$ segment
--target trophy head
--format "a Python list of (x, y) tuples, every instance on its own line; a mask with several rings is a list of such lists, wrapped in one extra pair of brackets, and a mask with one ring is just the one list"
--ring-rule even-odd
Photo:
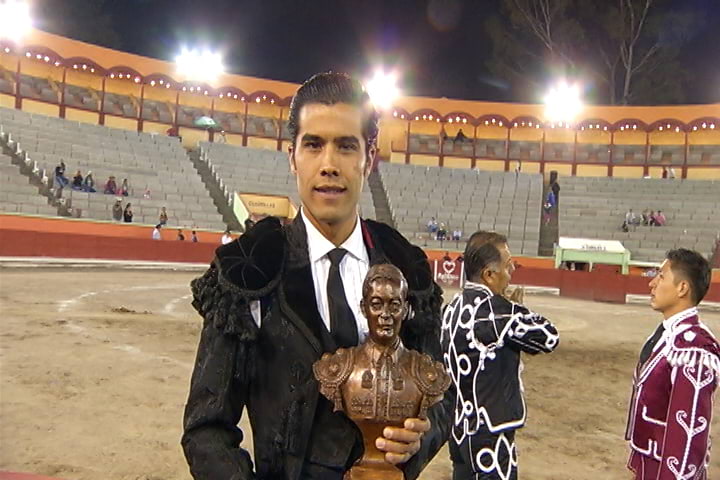
[(361, 309), (368, 321), (370, 339), (377, 344), (384, 346), (391, 346), (399, 340), (399, 334), (403, 321), (406, 317), (409, 310), (407, 298), (408, 285), (404, 276), (398, 268), (391, 264), (379, 264), (371, 267), (363, 283)]

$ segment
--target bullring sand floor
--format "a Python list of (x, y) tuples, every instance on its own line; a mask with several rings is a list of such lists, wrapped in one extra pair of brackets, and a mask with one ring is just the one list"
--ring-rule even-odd
[[(201, 321), (190, 305), (189, 281), (198, 273), (95, 269), (6, 269), (0, 269), (0, 354), (2, 385), (0, 407), (0, 470), (25, 472), (76, 480), (187, 480), (191, 478), (179, 445), (182, 417)], [(623, 436), (632, 373), (637, 352), (660, 318), (648, 306), (603, 304), (539, 295), (526, 295), (526, 304), (554, 320), (563, 336), (558, 350), (550, 355), (525, 358), (524, 380), (529, 411), (528, 424), (517, 437), (522, 478), (533, 480), (617, 480), (630, 478), (624, 467), (627, 451)], [(421, 476), (422, 480), (450, 480), (448, 449), (443, 449)], [(720, 314), (704, 312), (701, 317), (715, 332), (720, 333)], [(720, 478), (720, 452), (715, 452), (709, 478)], [(720, 435), (720, 422), (716, 415), (713, 432)], [(245, 417), (241, 424), (250, 431)]]

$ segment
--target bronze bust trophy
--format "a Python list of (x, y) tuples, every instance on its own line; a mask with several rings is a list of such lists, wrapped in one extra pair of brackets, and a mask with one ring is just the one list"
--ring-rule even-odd
[(426, 418), (428, 408), (441, 400), (450, 383), (450, 379), (441, 362), (434, 362), (430, 356), (404, 348), (399, 336), (403, 320), (408, 316), (407, 283), (401, 271), (392, 264), (382, 264), (371, 267), (363, 283), (361, 310), (368, 321), (369, 335), (364, 344), (346, 349), (340, 348), (334, 354), (326, 353), (312, 367), (320, 386), (320, 392), (334, 403), (334, 411), (342, 411), (361, 429), (365, 454), (346, 475), (345, 479), (355, 480), (374, 479), (392, 480), (404, 478), (401, 470), (386, 461), (384, 452), (376, 448), (375, 442), (387, 426), (401, 427), (407, 418)]

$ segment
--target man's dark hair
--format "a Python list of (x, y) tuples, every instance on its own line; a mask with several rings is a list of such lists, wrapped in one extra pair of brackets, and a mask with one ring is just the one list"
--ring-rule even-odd
[(360, 82), (344, 73), (330, 72), (316, 74), (306, 81), (298, 90), (292, 100), (288, 121), (288, 129), (292, 138), (292, 144), (294, 148), (300, 128), (299, 117), (302, 107), (308, 104), (318, 103), (331, 106), (340, 103), (344, 103), (359, 107), (363, 110), (365, 115), (362, 132), (368, 148), (375, 144), (378, 134), (378, 125), (379, 117), (371, 102), (370, 97)]
[(464, 252), (465, 272), (466, 278), (471, 281), (475, 280), (489, 264), (501, 261), (501, 255), (498, 246), (507, 243), (507, 237), (499, 233), (486, 231), (477, 231), (470, 236)]
[(702, 254), (692, 250), (680, 248), (669, 251), (666, 256), (670, 263), (670, 267), (674, 275), (678, 275), (689, 282), (691, 289), (691, 299), (695, 305), (699, 304), (705, 296), (709, 288), (711, 280), (711, 269), (708, 261), (704, 258)]

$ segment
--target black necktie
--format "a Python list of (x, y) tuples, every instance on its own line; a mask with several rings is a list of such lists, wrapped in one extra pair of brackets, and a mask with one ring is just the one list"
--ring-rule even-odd
[(643, 347), (640, 354), (640, 365), (644, 364), (649, 358), (654, 348), (657, 343), (661, 338), (664, 331), (664, 326), (661, 322), (658, 327), (652, 336), (648, 340)]
[(358, 335), (356, 323), (354, 315), (347, 302), (345, 291), (340, 272), (340, 263), (347, 252), (345, 249), (337, 248), (327, 254), (331, 264), (328, 277), (327, 288), (327, 294), (330, 317), (330, 332), (336, 343), (339, 348), (346, 348), (358, 345)]

